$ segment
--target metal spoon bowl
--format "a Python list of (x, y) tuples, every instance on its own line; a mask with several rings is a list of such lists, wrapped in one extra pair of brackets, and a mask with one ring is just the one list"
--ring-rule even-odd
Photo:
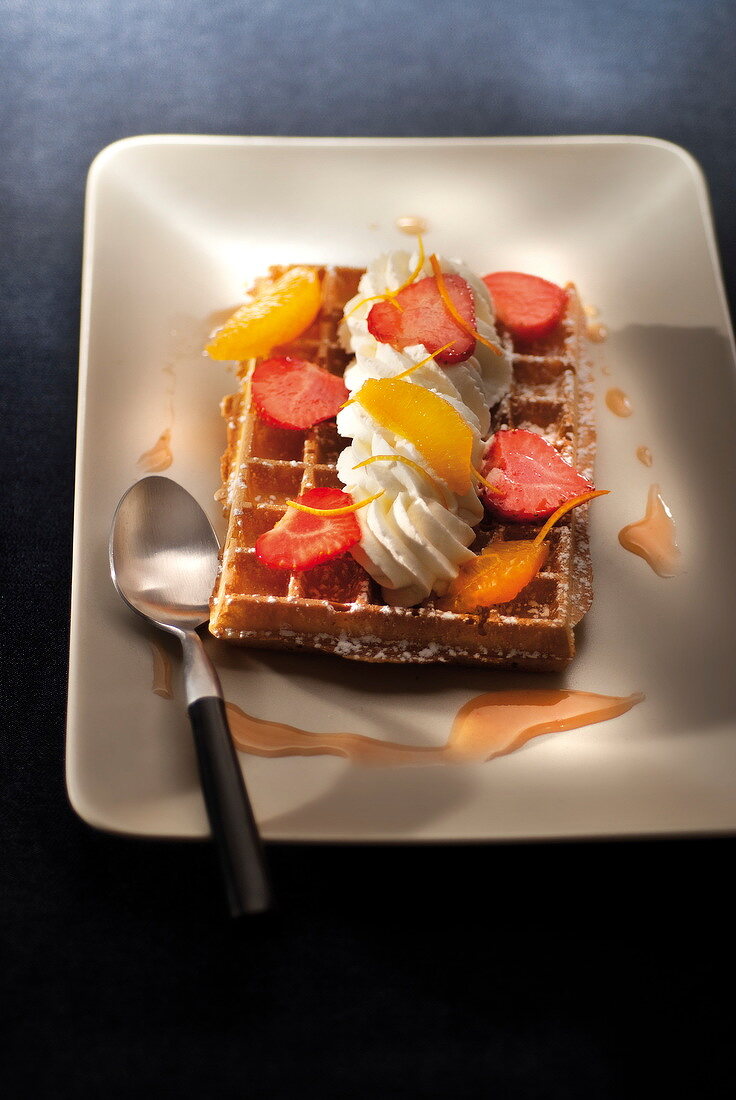
[(233, 916), (269, 909), (271, 897), (259, 835), (230, 735), (219, 678), (196, 631), (209, 619), (209, 599), (218, 567), (219, 546), (215, 532), (196, 500), (176, 482), (161, 476), (149, 476), (135, 483), (122, 497), (114, 515), (109, 543), (110, 571), (115, 588), (130, 608), (157, 626), (177, 636), (183, 647), (187, 706), (194, 736), (206, 809), (220, 858)]

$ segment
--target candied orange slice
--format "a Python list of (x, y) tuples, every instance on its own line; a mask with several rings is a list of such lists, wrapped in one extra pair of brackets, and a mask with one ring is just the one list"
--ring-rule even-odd
[(457, 411), (445, 400), (433, 392), (408, 382), (394, 379), (368, 379), (354, 398), (379, 424), (415, 445), (434, 472), (456, 493), (462, 495), (470, 488), (471, 453), (473, 440), (471, 430)]
[(271, 282), (261, 286), (256, 296), (239, 308), (227, 322), (216, 333), (206, 348), (207, 355), (216, 360), (241, 360), (268, 355), (275, 346), (288, 343), (300, 336), (313, 322), (319, 311), (321, 300), (320, 281), (316, 270), (308, 267), (293, 267)]
[(547, 521), (533, 540), (516, 540), (492, 542), (474, 559), (462, 567), (458, 575), (451, 584), (446, 595), (438, 600), (438, 607), (443, 610), (458, 611), (471, 611), (480, 606), (487, 607), (510, 602), (529, 584), (546, 563), (549, 553), (549, 546), (544, 540), (550, 529), (563, 515), (574, 507), (599, 496), (606, 495), (606, 490), (589, 492), (565, 502)]

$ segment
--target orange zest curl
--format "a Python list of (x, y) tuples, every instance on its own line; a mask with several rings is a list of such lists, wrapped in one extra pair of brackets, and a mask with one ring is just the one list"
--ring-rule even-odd
[(502, 349), (496, 344), (483, 336), (471, 325), (465, 320), (457, 310), (447, 290), (440, 264), (436, 254), (431, 254), (429, 260), (436, 280), (439, 293), (445, 307), (456, 323), (476, 340), (482, 343), (489, 348), (500, 358), (503, 354)]
[[(344, 313), (344, 319), (348, 318), (362, 306), (370, 302), (389, 299), (392, 297), (393, 292), (385, 292), (387, 293), (377, 294), (360, 299), (350, 310)], [(398, 303), (394, 303), (397, 307), (398, 307)]]
[(413, 271), (397, 289), (388, 295), (390, 297), (397, 295), (403, 290), (413, 283), (421, 272), (425, 262), (425, 253), (423, 241), (421, 235), (417, 235), (419, 251), (419, 257), (416, 265)]
[(290, 499), (286, 501), (287, 506), (292, 507), (298, 510), (312, 515), (328, 517), (335, 516), (341, 516), (353, 513), (369, 504), (383, 495), (383, 489), (377, 493), (357, 503), (336, 508), (330, 509), (323, 509), (311, 507)]
[(426, 356), (425, 358), (394, 377), (395, 380), (403, 379), (431, 361), (438, 355), (447, 350), (455, 343), (454, 339), (440, 348)]
[(533, 541), (536, 546), (540, 545), (551, 528), (569, 511), (579, 505), (601, 496), (606, 495), (611, 491), (608, 490), (592, 490), (592, 491), (573, 498), (564, 503), (550, 516)]
[(407, 466), (416, 472), (424, 476), (433, 486), (442, 499), (443, 504), (447, 509), (448, 505), (447, 496), (441, 485), (425, 468), (411, 460), (403, 456), (395, 454), (390, 454), (386, 455), (375, 455), (355, 465), (353, 471), (366, 466), (378, 461), (397, 461)]
[(421, 235), (417, 235), (419, 250), (419, 257), (414, 269), (399, 287), (394, 290), (386, 290), (385, 292), (360, 299), (348, 312), (343, 315), (345, 320), (367, 302), (382, 300), (390, 300), (399, 311), (403, 313), (403, 309), (396, 299), (396, 296), (414, 282), (421, 272), (425, 262), (425, 253), (423, 241)]
[(472, 467), (471, 472), (471, 476), (484, 486), (489, 492), (496, 494), (500, 494), (502, 491), (487, 480), (479, 471)]

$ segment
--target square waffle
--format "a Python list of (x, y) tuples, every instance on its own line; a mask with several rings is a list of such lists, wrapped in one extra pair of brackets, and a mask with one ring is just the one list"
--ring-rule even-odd
[[(254, 549), (257, 536), (272, 528), (285, 511), (285, 502), (314, 487), (343, 488), (336, 471), (336, 459), (344, 444), (333, 422), (321, 423), (305, 432), (274, 428), (258, 418), (250, 404), (251, 365), (243, 364), (240, 391), (224, 399), (222, 408), (227, 424), (227, 448), (221, 463), (222, 487), (218, 494), (229, 522), (211, 605), (210, 631), (220, 639), (249, 647), (318, 650), (357, 660), (418, 663), (439, 662), (555, 670), (564, 667), (575, 654), (574, 629), (592, 600), (592, 573), (588, 537), (588, 505), (573, 508), (549, 533), (550, 554), (545, 567), (513, 602), (472, 614), (438, 610), (431, 598), (411, 609), (386, 605), (380, 588), (349, 554), (299, 574), (272, 569), (258, 562)], [(493, 412), (491, 428), (523, 428), (539, 432), (584, 476), (592, 480), (595, 444), (591, 366), (584, 352), (585, 320), (575, 288), (570, 284), (568, 310), (556, 331), (543, 341), (513, 346), (507, 333), (501, 335), (513, 354), (513, 381), (510, 391)], [(361, 269), (330, 266), (321, 270), (322, 306), (316, 321), (299, 340), (272, 353), (307, 358), (340, 375), (350, 359), (337, 338), (345, 304), (357, 291)], [(485, 520), (477, 530), (476, 552), (492, 540), (534, 538), (537, 527)]]

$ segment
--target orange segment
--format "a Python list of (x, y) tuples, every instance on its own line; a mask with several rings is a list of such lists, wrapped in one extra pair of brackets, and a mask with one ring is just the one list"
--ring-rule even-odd
[(320, 282), (316, 270), (306, 267), (294, 267), (260, 289), (256, 296), (237, 310), (235, 314), (220, 328), (206, 348), (208, 355), (215, 360), (240, 360), (267, 355), (275, 346), (288, 343), (300, 336), (313, 322), (320, 308), (321, 296)]
[(456, 410), (446, 401), (431, 391), (404, 381), (393, 379), (368, 379), (354, 398), (381, 425), (416, 446), (436, 474), (456, 493), (462, 495), (470, 488), (470, 472), (472, 441), (472, 431)]
[(444, 597), (438, 600), (438, 605), (442, 610), (459, 611), (471, 611), (480, 606), (491, 606), (510, 602), (531, 582), (546, 562), (549, 552), (548, 544), (543, 541), (551, 528), (562, 516), (575, 507), (607, 493), (603, 490), (593, 490), (566, 502), (550, 517), (533, 540), (501, 541), (490, 543), (474, 560), (463, 566)]
[(437, 602), (440, 609), (456, 611), (471, 610), (479, 606), (490, 606), (512, 601), (536, 575), (547, 560), (549, 548), (547, 543), (537, 544), (529, 540), (490, 543), (477, 558), (466, 566), (452, 583), (446, 595)]

